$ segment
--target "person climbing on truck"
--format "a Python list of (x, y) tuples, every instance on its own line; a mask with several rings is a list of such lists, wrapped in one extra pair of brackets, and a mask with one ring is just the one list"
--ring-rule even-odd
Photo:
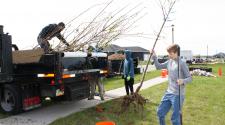
[(45, 53), (47, 53), (52, 50), (48, 41), (52, 39), (54, 37), (56, 37), (62, 42), (66, 45), (69, 46), (69, 45), (62, 35), (61, 32), (65, 27), (65, 24), (62, 22), (61, 22), (57, 24), (50, 24), (42, 29), (38, 36), (37, 40), (39, 45), (40, 45), (41, 48), (43, 48)]

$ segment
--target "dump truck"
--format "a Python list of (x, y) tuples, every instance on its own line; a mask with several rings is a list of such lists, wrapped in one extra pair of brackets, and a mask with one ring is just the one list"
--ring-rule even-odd
[(88, 75), (95, 74), (100, 74), (100, 69), (90, 69), (88, 65), (87, 57), (87, 53), (83, 52), (58, 52), (44, 53), (43, 49), (29, 50), (18, 50), (17, 46), (12, 44), (12, 37), (7, 33), (3, 33), (3, 26), (0, 26), (0, 109), (7, 113), (11, 113), (15, 114), (32, 109), (39, 107), (42, 105), (44, 99), (48, 97), (49, 98), (63, 100), (78, 100), (88, 98), (90, 94), (90, 86), (88, 82)]

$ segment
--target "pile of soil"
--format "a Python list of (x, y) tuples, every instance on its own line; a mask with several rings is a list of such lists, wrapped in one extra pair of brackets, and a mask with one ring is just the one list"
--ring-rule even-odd
[(12, 55), (13, 63), (13, 64), (17, 64), (32, 63), (38, 63), (41, 57), (44, 53), (43, 49), (42, 49), (38, 48), (40, 49), (31, 50), (27, 50), (13, 51)]

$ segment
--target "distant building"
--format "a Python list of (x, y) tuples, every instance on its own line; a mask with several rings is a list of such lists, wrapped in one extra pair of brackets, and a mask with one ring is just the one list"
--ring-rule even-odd
[(107, 54), (110, 55), (117, 53), (118, 51), (125, 50), (123, 48), (117, 45), (112, 44), (103, 49), (103, 52), (109, 53)]
[(220, 53), (214, 55), (213, 57), (216, 58), (225, 58), (225, 53), (220, 52)]
[(191, 63), (193, 59), (193, 54), (191, 50), (181, 50), (180, 52), (180, 56), (182, 60), (186, 62)]
[(149, 51), (141, 47), (136, 46), (132, 47), (121, 47), (117, 45), (112, 44), (108, 46), (109, 47), (104, 48), (103, 52), (109, 53), (107, 54), (110, 55), (116, 53), (120, 53), (122, 51), (126, 50), (126, 49), (131, 51), (132, 53), (132, 58), (137, 58), (142, 61), (145, 60), (149, 59), (146, 57), (149, 57)]

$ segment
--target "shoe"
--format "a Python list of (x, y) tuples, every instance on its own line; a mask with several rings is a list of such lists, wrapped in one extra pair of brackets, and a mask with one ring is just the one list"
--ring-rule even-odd
[(100, 97), (103, 102), (104, 98), (105, 97)]

